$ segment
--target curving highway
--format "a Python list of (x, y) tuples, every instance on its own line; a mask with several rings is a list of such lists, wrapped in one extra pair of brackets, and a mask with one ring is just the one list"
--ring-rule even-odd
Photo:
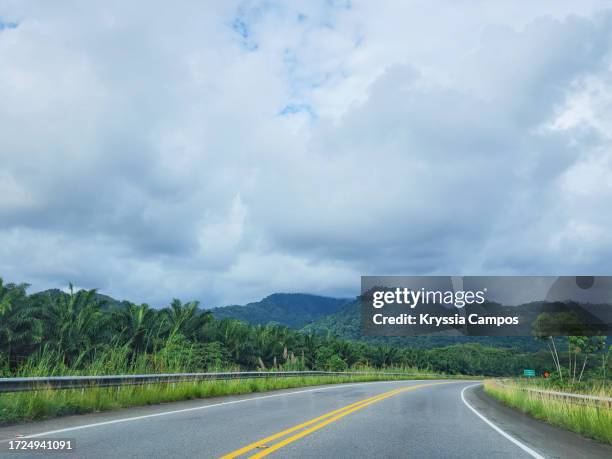
[[(484, 395), (480, 384), (469, 381), (403, 381), (337, 385), (183, 402), (50, 420), (45, 422), (0, 428), (0, 455), (4, 457), (129, 458), (208, 457), (351, 458), (367, 457), (448, 458), (558, 458), (612, 458), (612, 448), (521, 415), (493, 401)], [(71, 453), (11, 453), (7, 451), (9, 441), (17, 436), (21, 438), (59, 438), (75, 440), (75, 451)]]

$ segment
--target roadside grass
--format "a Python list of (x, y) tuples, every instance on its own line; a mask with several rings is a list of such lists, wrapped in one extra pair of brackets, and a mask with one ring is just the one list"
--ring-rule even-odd
[(0, 394), (0, 425), (12, 424), (74, 414), (92, 413), (122, 408), (172, 402), (177, 401), (268, 391), (317, 385), (390, 380), (438, 379), (438, 375), (431, 375), (421, 372), (410, 373), (405, 376), (390, 376), (382, 374), (351, 376), (320, 376), (240, 379), (223, 381), (202, 381), (140, 385), (132, 385), (117, 387), (98, 387), (82, 389), (44, 390)]
[[(383, 370), (362, 366), (356, 366), (346, 370), (373, 373), (368, 375), (342, 376), (272, 377), (262, 378), (171, 383), (155, 383), (144, 385), (127, 385), (119, 387), (94, 387), (82, 389), (44, 390), (0, 394), (0, 425), (12, 424), (74, 414), (80, 414), (177, 401), (327, 384), (408, 379), (435, 379), (441, 377), (416, 368), (404, 367), (388, 367)], [(241, 371), (236, 367), (198, 363), (189, 349), (181, 352), (169, 345), (157, 353), (133, 355), (129, 346), (113, 346), (97, 351), (86, 365), (66, 365), (61, 354), (45, 348), (38, 354), (28, 359), (15, 372), (2, 375), (12, 377), (89, 375), (93, 376), (119, 374), (150, 374), (196, 372)], [(276, 369), (281, 371), (304, 370), (304, 364), (287, 362)], [(406, 376), (390, 376), (383, 373), (404, 373)], [(86, 359), (84, 354), (76, 360)]]
[(519, 384), (523, 387), (527, 387), (544, 390), (548, 390), (607, 397), (612, 397), (612, 384), (603, 380), (591, 379), (582, 380), (580, 383), (576, 382), (572, 383), (567, 381), (561, 381), (557, 378), (515, 378), (508, 380), (513, 384)]
[[(519, 410), (533, 417), (567, 429), (588, 437), (612, 444), (612, 411), (609, 407), (599, 406), (593, 403), (578, 403), (544, 397), (520, 389), (515, 383), (507, 386), (501, 386), (488, 379), (484, 385), (486, 393), (499, 400), (506, 405)], [(594, 395), (604, 395), (604, 391), (593, 390), (588, 393)], [(533, 383), (528, 385), (532, 387)]]

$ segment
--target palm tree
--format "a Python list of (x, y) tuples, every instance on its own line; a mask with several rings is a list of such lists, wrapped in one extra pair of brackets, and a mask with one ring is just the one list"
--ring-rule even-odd
[(0, 352), (4, 353), (9, 363), (16, 357), (24, 357), (31, 352), (36, 345), (42, 341), (42, 324), (36, 315), (36, 311), (28, 301), (26, 291), (28, 284), (4, 284), (0, 277)]
[(254, 352), (261, 365), (263, 362), (263, 367), (275, 366), (278, 357), (282, 356), (284, 343), (278, 340), (275, 328), (269, 325), (257, 325), (253, 331), (253, 342)]
[(136, 305), (132, 303), (126, 303), (123, 308), (112, 311), (112, 319), (118, 332), (119, 342), (123, 344), (127, 344), (131, 347), (133, 357), (137, 354), (143, 352), (147, 352), (155, 343), (157, 336), (155, 325), (155, 315), (153, 310), (146, 304)]
[(96, 345), (105, 341), (101, 333), (105, 328), (105, 317), (100, 310), (99, 304), (96, 298), (96, 289), (74, 291), (74, 286), (69, 283), (69, 294), (60, 294), (55, 298), (49, 298), (49, 303), (42, 313), (46, 327), (46, 335), (48, 343), (62, 354), (65, 363), (69, 364), (78, 365), (83, 357), (95, 349)]
[(219, 338), (228, 350), (235, 361), (239, 364), (249, 367), (255, 366), (257, 358), (254, 351), (252, 327), (240, 321), (232, 319), (222, 319), (219, 323)]
[(306, 334), (300, 334), (296, 337), (297, 341), (296, 346), (296, 350), (300, 356), (304, 356), (302, 364), (306, 367), (314, 369), (315, 363), (316, 351), (320, 344), (320, 339), (312, 332)]
[(169, 308), (164, 310), (169, 330), (170, 337), (179, 334), (190, 340), (198, 340), (201, 336), (203, 332), (203, 328), (212, 318), (211, 313), (207, 311), (202, 313), (199, 309), (199, 302), (194, 301), (183, 304), (177, 299), (173, 299)]

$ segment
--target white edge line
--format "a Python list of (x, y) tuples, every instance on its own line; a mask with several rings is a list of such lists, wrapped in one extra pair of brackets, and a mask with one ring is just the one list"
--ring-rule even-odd
[[(250, 401), (305, 393), (324, 390), (339, 389), (346, 387), (369, 384), (379, 384), (396, 383), (404, 381), (433, 381), (431, 380), (393, 380), (391, 381), (380, 381), (345, 384), (339, 384), (290, 392), (266, 395), (206, 405), (145, 415), (117, 419), (95, 423), (76, 426), (33, 434), (25, 435), (18, 439), (29, 438), (34, 438), (66, 432), (127, 422), (181, 413), (206, 409), (226, 405), (241, 403)], [(15, 439), (0, 440), (0, 444), (8, 442)]]
[(464, 394), (467, 389), (481, 385), (481, 383), (465, 386), (461, 392), (461, 398), (464, 404), (473, 412), (486, 423), (497, 432), (504, 437), (519, 447), (534, 458), (539, 459), (545, 459), (545, 457), (541, 455), (521, 442), (504, 431), (493, 423), (483, 415), (479, 412), (471, 405), (467, 401)]

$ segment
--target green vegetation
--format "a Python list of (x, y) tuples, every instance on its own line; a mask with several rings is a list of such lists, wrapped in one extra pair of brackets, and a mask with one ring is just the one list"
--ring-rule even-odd
[(571, 383), (571, 381), (562, 382), (557, 378), (519, 378), (512, 380), (514, 384), (526, 388), (573, 393), (580, 394), (612, 397), (612, 385), (603, 380), (593, 378), (584, 380), (580, 382)]
[(392, 337), (362, 337), (361, 332), (361, 303), (358, 299), (347, 304), (335, 313), (327, 315), (312, 323), (305, 326), (303, 330), (308, 333), (320, 334), (325, 335), (331, 333), (344, 339), (361, 340), (374, 345), (384, 345), (396, 347), (404, 347), (428, 349), (463, 344), (479, 344), (486, 347), (511, 348), (524, 352), (535, 352), (545, 349), (545, 344), (528, 336), (458, 336), (444, 335)]
[[(586, 400), (574, 401), (545, 396), (526, 389), (551, 390), (569, 393), (577, 393), (602, 397), (612, 397), (612, 388), (608, 381), (610, 369), (610, 357), (612, 346), (606, 347), (606, 336), (583, 336), (585, 330), (573, 315), (565, 313), (557, 314), (541, 313), (534, 322), (533, 331), (537, 339), (546, 344), (555, 369), (547, 378), (523, 378), (502, 384), (492, 381), (485, 381), (485, 391), (505, 404), (537, 418), (568, 429), (583, 435), (612, 444), (612, 411), (609, 406)], [(553, 337), (553, 331), (565, 331), (569, 335), (562, 339)], [(562, 347), (567, 348), (566, 352), (561, 351)]]
[(253, 324), (265, 325), (269, 323), (274, 323), (292, 328), (298, 329), (325, 316), (336, 312), (351, 300), (345, 299), (340, 299), (307, 294), (291, 294), (275, 293), (258, 302), (250, 303), (244, 306), (228, 306), (211, 309), (214, 318), (219, 319), (230, 318)]
[[(589, 437), (612, 444), (612, 411), (609, 407), (598, 405), (594, 403), (572, 403), (568, 401), (545, 397), (519, 389), (525, 382), (515, 382), (508, 385), (501, 386), (492, 381), (485, 381), (485, 392), (509, 406), (515, 408), (536, 418), (560, 426)], [(582, 392), (600, 396), (608, 394), (610, 389), (606, 390), (601, 386), (592, 385), (590, 389), (583, 387)], [(551, 383), (539, 381), (527, 383), (531, 386), (541, 384), (540, 387), (545, 387)]]
[(82, 374), (153, 373), (166, 372), (269, 369), (342, 371), (351, 368), (386, 368), (391, 366), (452, 374), (483, 375), (512, 375), (536, 361), (544, 369), (545, 355), (521, 353), (511, 349), (497, 349), (471, 344), (434, 349), (420, 349), (372, 344), (338, 338), (331, 333), (326, 335), (296, 331), (276, 324), (252, 325), (232, 319), (215, 319), (210, 311), (200, 310), (197, 302), (183, 303), (176, 299), (166, 308), (154, 309), (145, 304), (137, 305), (124, 301), (107, 303), (105, 297), (92, 290), (62, 292), (57, 289), (27, 296), (26, 285), (0, 284), (0, 374), (5, 376), (18, 375), (22, 376)]
[[(573, 385), (581, 383), (589, 358), (592, 364), (596, 356), (601, 357), (595, 363), (597, 376), (603, 380), (605, 385), (608, 375), (609, 359), (612, 349), (612, 345), (607, 348), (607, 336), (583, 336), (585, 330), (573, 315), (565, 313), (553, 315), (546, 313), (539, 315), (533, 326), (534, 335), (540, 340), (546, 343), (556, 369), (555, 378), (562, 384), (569, 384)], [(567, 346), (566, 358), (562, 358), (556, 338), (552, 335), (551, 330), (563, 330), (569, 335), (566, 340)], [(565, 361), (569, 362), (566, 369), (563, 364)]]
[[(50, 291), (28, 295), (26, 284), (4, 284), (0, 279), (0, 376), (37, 376), (165, 373), (231, 370), (327, 370), (332, 371), (398, 369), (412, 373), (444, 373), (450, 375), (475, 375), (510, 376), (519, 374), (523, 368), (535, 368), (538, 373), (550, 368), (546, 352), (528, 353), (508, 348), (494, 348), (472, 343), (428, 349), (343, 339), (335, 335), (295, 330), (277, 324), (255, 325), (228, 318), (216, 319), (210, 311), (200, 309), (197, 302), (184, 303), (175, 299), (168, 307), (157, 309), (124, 301), (120, 302), (91, 290)], [(246, 381), (167, 384), (127, 387), (119, 389), (100, 388), (81, 391), (42, 391), (4, 395), (0, 399), (0, 421), (4, 422), (73, 413), (231, 393), (240, 393), (285, 387), (357, 380), (353, 378), (292, 378)], [(592, 377), (598, 355), (583, 366), (587, 381)], [(365, 378), (383, 379), (389, 377), (380, 375)]]
[[(59, 416), (103, 411), (127, 407), (219, 396), (249, 393), (316, 385), (385, 380), (398, 380), (403, 378), (380, 375), (364, 375), (362, 376), (327, 376), (280, 378), (267, 378), (221, 381), (172, 383), (168, 384), (155, 384), (140, 386), (124, 386), (117, 388), (94, 388), (82, 390), (45, 390), (6, 394), (0, 397), (0, 425), (4, 424), (36, 420)], [(427, 379), (426, 375), (421, 376), (410, 376), (410, 379)]]

